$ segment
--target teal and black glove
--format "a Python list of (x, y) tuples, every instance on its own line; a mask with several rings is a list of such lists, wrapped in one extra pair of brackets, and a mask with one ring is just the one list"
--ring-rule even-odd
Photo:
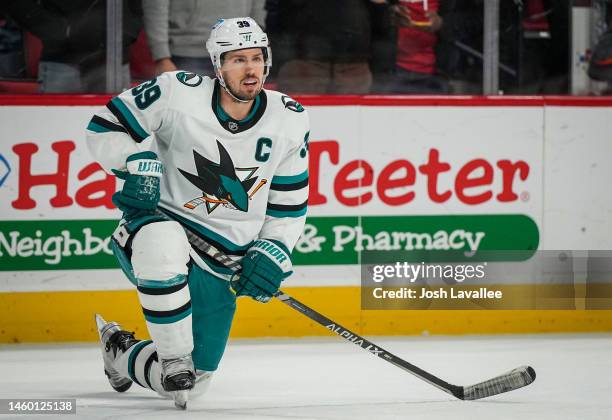
[(279, 289), (281, 282), (289, 276), (292, 272), (292, 264), (290, 258), (288, 249), (279, 241), (264, 239), (258, 239), (248, 250), (241, 262), (242, 266), (241, 272), (234, 275), (230, 283), (233, 290), (237, 296), (249, 296), (256, 300), (264, 303), (269, 301)]
[(113, 173), (119, 178), (125, 181), (122, 190), (113, 194), (112, 200), (116, 207), (123, 211), (125, 218), (134, 218), (141, 214), (153, 212), (156, 209), (160, 199), (160, 179), (163, 173), (163, 166), (154, 152), (147, 151), (137, 153), (129, 156), (126, 161), (126, 171), (113, 170)]

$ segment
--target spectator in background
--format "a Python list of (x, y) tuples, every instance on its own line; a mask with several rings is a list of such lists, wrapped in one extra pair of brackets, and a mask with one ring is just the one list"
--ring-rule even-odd
[[(104, 92), (106, 87), (106, 1), (96, 0), (5, 0), (0, 3), (0, 11), (11, 17), (23, 28), (41, 39), (43, 46), (39, 67), (39, 77), (42, 81), (42, 93), (61, 93)], [(127, 0), (123, 3), (123, 46), (124, 86), (129, 87), (130, 81), (128, 59), (128, 48), (135, 40), (142, 25), (140, 0)]]
[(396, 73), (390, 93), (411, 94), (428, 94), (432, 93), (441, 94), (448, 93), (449, 89), (446, 80), (436, 74), (436, 56), (435, 49), (437, 41), (437, 33), (442, 27), (443, 21), (438, 12), (439, 0), (401, 0), (393, 7), (396, 14), (398, 29), (396, 68)]
[(601, 32), (595, 41), (591, 57), (589, 61), (588, 74), (591, 79), (597, 82), (592, 85), (593, 93), (601, 95), (612, 95), (612, 0), (608, 0), (601, 3), (603, 19), (602, 26), (598, 28)]
[[(536, 94), (567, 93), (569, 86), (569, 39), (571, 32), (569, 22), (570, 8), (570, 0), (523, 0), (500, 2), (499, 41), (499, 87), (502, 92), (512, 94)], [(444, 24), (440, 32), (440, 41), (437, 54), (438, 66), (451, 80), (453, 91), (465, 94), (482, 94), (483, 52), (484, 0), (446, 0), (440, 4), (440, 14), (444, 19)]]
[(384, 93), (389, 91), (389, 86), (393, 84), (395, 73), (397, 45), (397, 27), (395, 21), (395, 11), (386, 0), (371, 0), (369, 5), (371, 25), (371, 43), (370, 68), (373, 78), (373, 82), (370, 91), (373, 93)]
[(507, 94), (544, 94), (565, 93), (569, 92), (570, 35), (572, 31), (569, 20), (571, 0), (524, 0), (520, 2), (501, 2), (500, 7), (500, 42), (499, 54), (500, 62), (508, 65), (515, 74), (501, 69), (499, 82), (501, 91)]
[(212, 27), (218, 19), (240, 16), (250, 16), (263, 27), (265, 17), (264, 0), (208, 0), (204, 1), (194, 0), (143, 0), (144, 22), (147, 39), (156, 67), (156, 74), (181, 69), (187, 70), (205, 75), (214, 76), (213, 66), (204, 44), (210, 34)]
[[(448, 79), (453, 93), (472, 94), (481, 94), (483, 77), (483, 54), (484, 0), (444, 0), (440, 5), (439, 13), (444, 23), (437, 34), (439, 38), (436, 47), (436, 68)], [(500, 64), (504, 64), (502, 59)], [(501, 68), (502, 73), (505, 68)]]
[(11, 20), (7, 19), (3, 16), (0, 16), (0, 77), (5, 78), (18, 78), (24, 76), (25, 63), (23, 55), (23, 49), (22, 44), (23, 42), (21, 30)]
[(369, 92), (373, 80), (368, 61), (371, 56), (371, 35), (370, 0), (269, 0), (265, 6), (268, 12), (267, 31), (272, 41), (272, 46), (275, 52), (274, 68), (279, 90), (294, 93), (342, 94), (361, 94)]

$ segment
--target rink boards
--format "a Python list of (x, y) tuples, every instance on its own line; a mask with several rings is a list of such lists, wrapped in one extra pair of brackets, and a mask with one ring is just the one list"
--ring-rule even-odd
[[(364, 252), (399, 247), (475, 250), (510, 249), (611, 249), (609, 220), (612, 198), (609, 192), (612, 120), (612, 100), (597, 98), (479, 98), (349, 97), (300, 97), (310, 114), (310, 202), (306, 229), (294, 252), (296, 273), (287, 283), (287, 291), (361, 334), (439, 334), (598, 331), (612, 331), (612, 314), (608, 311), (569, 310), (586, 308), (580, 291), (565, 310), (360, 311), (359, 264)], [(84, 128), (93, 112), (107, 101), (106, 97), (9, 97), (0, 98), (0, 114), (4, 137), (0, 152), (0, 342), (93, 340), (92, 311), (100, 311), (139, 330), (144, 327), (136, 295), (117, 267), (108, 247), (108, 238), (119, 215), (109, 202), (116, 187), (114, 177), (108, 176), (93, 162), (85, 147)], [(232, 335), (239, 337), (320, 335), (328, 332), (275, 302), (264, 306), (241, 299)]]
[[(361, 335), (418, 335), (441, 334), (445, 335), (578, 332), (599, 332), (612, 331), (612, 310), (398, 310), (368, 311), (360, 310), (360, 292), (358, 287), (288, 287), (285, 291), (335, 321)], [(119, 321), (126, 329), (137, 331), (137, 336), (143, 338), (148, 335), (136, 293), (132, 291), (77, 291), (63, 292), (0, 293), (0, 307), (4, 313), (0, 336), (0, 343), (76, 341), (93, 341), (97, 339), (93, 318), (93, 313), (100, 312), (108, 319)], [(231, 337), (294, 337), (332, 335), (331, 332), (276, 300), (264, 305), (245, 298), (238, 301), (238, 307), (231, 333)]]

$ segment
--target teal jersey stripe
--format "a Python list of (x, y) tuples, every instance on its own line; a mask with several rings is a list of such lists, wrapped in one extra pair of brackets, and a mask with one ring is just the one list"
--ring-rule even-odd
[(187, 276), (180, 274), (173, 278), (166, 280), (160, 281), (156, 280), (152, 280), (138, 279), (138, 286), (150, 288), (166, 288), (180, 284), (181, 284), (187, 281)]
[(168, 324), (180, 321), (181, 320), (192, 314), (192, 308), (190, 305), (189, 308), (183, 312), (179, 314), (169, 317), (156, 317), (144, 314), (146, 321), (156, 324)]
[(216, 112), (219, 118), (223, 121), (228, 121), (230, 118), (220, 105), (219, 101), (218, 103), (217, 101), (216, 108)]
[[(259, 94), (255, 99), (254, 104), (251, 110), (247, 116), (243, 119), (238, 121), (239, 124), (246, 123), (252, 119), (255, 115), (260, 105), (261, 100)], [(220, 119), (225, 122), (232, 119), (224, 110), (221, 106), (219, 100), (216, 105), (216, 112)]]
[(240, 123), (245, 123), (251, 120), (254, 116), (259, 108), (260, 104), (260, 96), (258, 95), (255, 99), (254, 104), (249, 114), (243, 119), (238, 122)]
[(246, 251), (251, 246), (252, 242), (245, 245), (239, 245), (233, 242), (211, 230), (205, 227), (180, 216), (164, 208), (161, 209), (174, 219), (187, 226), (192, 230), (196, 232), (205, 239), (209, 238), (226, 248), (230, 251), (235, 252)]
[(126, 228), (129, 234), (131, 234), (141, 227), (147, 224), (160, 221), (167, 221), (170, 219), (165, 215), (153, 214), (146, 216), (140, 216), (132, 220), (127, 220)]
[(96, 123), (92, 121), (90, 121), (86, 129), (97, 133), (102, 133), (111, 132), (111, 130)]
[(138, 122), (134, 116), (128, 108), (119, 97), (114, 97), (111, 101), (115, 106), (119, 110), (126, 120), (130, 125), (130, 128), (142, 138), (147, 138), (149, 135)]
[(139, 342), (133, 346), (133, 348), (129, 356), (128, 363), (128, 373), (131, 379), (138, 384), (143, 387), (144, 387), (136, 378), (134, 371), (136, 359), (144, 347), (152, 343), (152, 340), (145, 340)]
[(288, 217), (295, 218), (303, 216), (307, 213), (307, 207), (303, 207), (305, 208), (299, 210), (293, 211), (282, 211), (271, 209), (267, 209), (266, 211), (266, 215), (274, 217), (281, 218)]
[(278, 175), (273, 177), (271, 182), (275, 184), (290, 184), (302, 182), (307, 179), (308, 179), (308, 170), (306, 170), (300, 174), (291, 176), (282, 176)]

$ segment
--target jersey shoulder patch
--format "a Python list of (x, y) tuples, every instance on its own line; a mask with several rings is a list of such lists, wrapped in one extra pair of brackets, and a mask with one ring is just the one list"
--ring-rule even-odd
[(290, 97), (286, 95), (281, 95), (281, 100), (285, 109), (289, 109), (290, 110), (297, 113), (300, 113), (304, 111), (304, 107), (298, 102)]
[(187, 86), (192, 87), (198, 87), (202, 82), (204, 78), (200, 75), (195, 73), (183, 71), (180, 71), (175, 74), (177, 80), (181, 83)]

